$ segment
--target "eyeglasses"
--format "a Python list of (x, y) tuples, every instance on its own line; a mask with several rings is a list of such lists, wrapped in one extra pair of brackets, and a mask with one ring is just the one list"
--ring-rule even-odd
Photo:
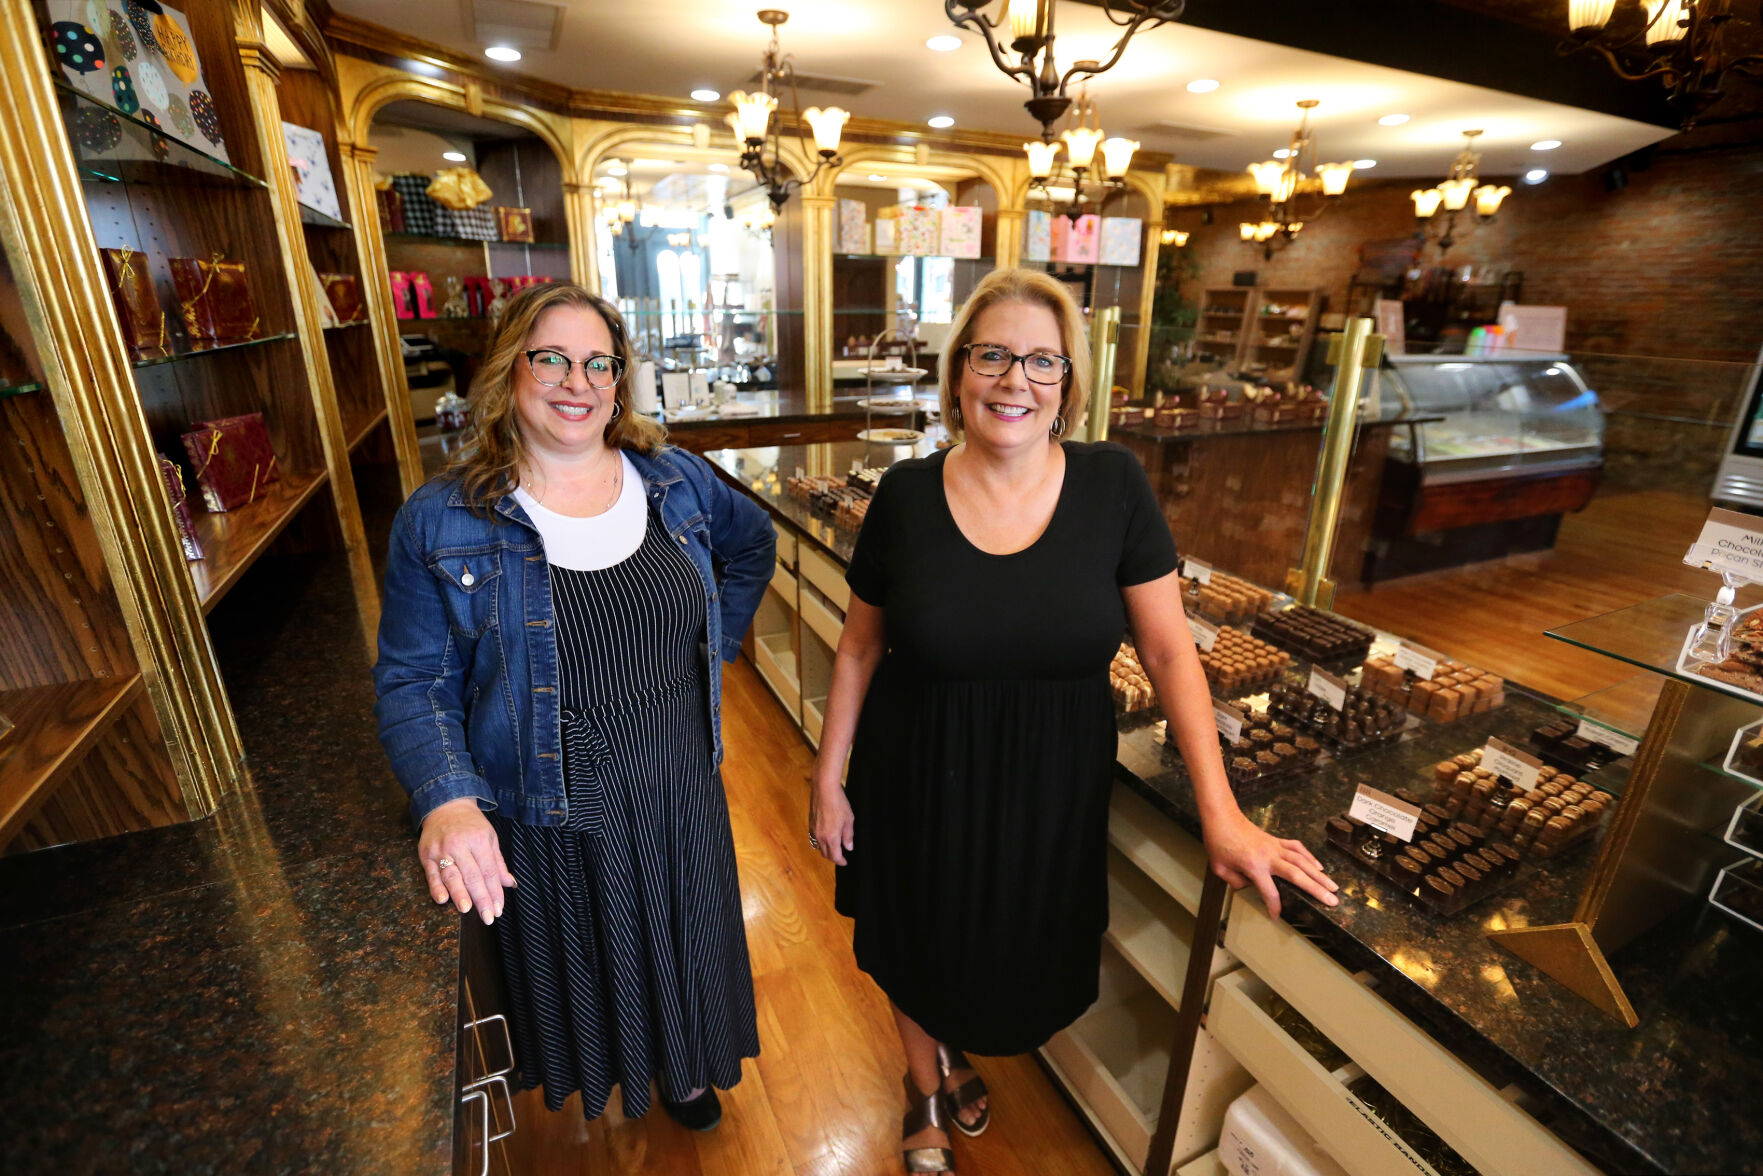
[(588, 384), (599, 391), (616, 387), (624, 369), (624, 361), (614, 355), (595, 355), (576, 361), (555, 350), (537, 349), (525, 352), (532, 375), (540, 383), (549, 387), (560, 387), (566, 383), (575, 365), (579, 362)]
[(1060, 384), (1070, 371), (1071, 360), (1066, 356), (1044, 352), (1019, 355), (997, 345), (971, 343), (964, 346), (969, 368), (977, 375), (996, 378), (1005, 375), (1013, 364), (1020, 362), (1025, 376), (1032, 382), (1047, 385)]

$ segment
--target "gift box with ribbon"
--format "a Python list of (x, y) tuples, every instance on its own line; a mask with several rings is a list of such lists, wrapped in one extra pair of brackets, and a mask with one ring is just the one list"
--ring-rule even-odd
[(128, 248), (108, 248), (100, 250), (111, 294), (116, 307), (125, 343), (137, 356), (147, 353), (163, 353), (167, 345), (167, 317), (156, 295), (146, 255)]
[(225, 512), (251, 504), (264, 494), (266, 487), (280, 478), (276, 458), (261, 414), (246, 414), (200, 423), (196, 431), (182, 435), (182, 442), (206, 505), (210, 511)]
[(358, 279), (352, 274), (324, 273), (319, 275), (325, 294), (341, 325), (365, 321), (367, 316)]
[(162, 478), (171, 502), (172, 513), (179, 535), (181, 547), (187, 561), (199, 561), (206, 558), (187, 503), (187, 494), (182, 472), (176, 464), (162, 454), (156, 454)]
[(416, 271), (409, 274), (412, 297), (415, 305), (416, 317), (425, 319), (437, 317), (433, 296), (433, 288), (429, 275), (422, 271)]
[(531, 209), (526, 207), (495, 206), (495, 212), (497, 217), (501, 240), (505, 242), (525, 242), (529, 243), (534, 241), (534, 228)]
[(184, 323), (192, 342), (198, 345), (236, 342), (257, 338), (261, 321), (254, 308), (244, 262), (226, 261), (217, 253), (207, 260), (192, 258), (171, 258), (169, 263)]
[(416, 318), (412, 294), (412, 274), (405, 271), (389, 270), (388, 275), (392, 293), (395, 317), (402, 319)]

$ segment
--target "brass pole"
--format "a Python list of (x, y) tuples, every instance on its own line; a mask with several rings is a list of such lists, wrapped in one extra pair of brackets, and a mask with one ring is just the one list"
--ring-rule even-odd
[(1091, 441), (1107, 440), (1112, 390), (1116, 363), (1121, 313), (1119, 306), (1112, 306), (1094, 312), (1092, 324), (1092, 356), (1090, 401), (1081, 428), (1075, 424), (1068, 427), (1070, 434)]
[(1357, 417), (1364, 370), (1381, 362), (1383, 337), (1372, 334), (1373, 321), (1366, 317), (1349, 318), (1344, 332), (1330, 336), (1328, 360), (1336, 369), (1312, 498), (1312, 507), (1301, 566), (1288, 572), (1286, 590), (1302, 604), (1331, 608), (1336, 584), (1327, 577), (1350, 458), (1357, 431)]

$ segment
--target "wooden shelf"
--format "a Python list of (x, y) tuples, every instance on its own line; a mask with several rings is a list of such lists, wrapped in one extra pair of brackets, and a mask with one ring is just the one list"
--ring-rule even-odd
[(346, 434), (347, 446), (350, 452), (356, 450), (389, 415), (387, 407), (383, 403), (360, 424), (353, 424)]
[(140, 673), (123, 676), (0, 691), (0, 709), (16, 726), (0, 746), (0, 846), (9, 842), (39, 809), (61, 781), (127, 709), (144, 686)]
[(254, 504), (231, 512), (196, 512), (194, 521), (206, 558), (189, 564), (204, 613), (210, 612), (257, 558), (327, 480), (327, 473), (319, 471), (284, 472), (280, 480), (268, 487), (264, 496)]

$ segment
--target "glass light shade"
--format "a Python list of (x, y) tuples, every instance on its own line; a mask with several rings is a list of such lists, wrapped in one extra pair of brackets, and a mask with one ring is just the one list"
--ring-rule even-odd
[(1248, 222), (1239, 222), (1239, 228), (1240, 236), (1243, 241), (1251, 241), (1255, 239), (1258, 226), (1256, 224)]
[(1023, 143), (1023, 147), (1027, 155), (1032, 177), (1044, 181), (1050, 177), (1055, 166), (1059, 145), (1056, 141), (1051, 143), (1036, 140)]
[(776, 97), (762, 91), (750, 93), (737, 90), (728, 95), (735, 108), (735, 124), (739, 137), (748, 142), (761, 141), (765, 139), (770, 117), (777, 104)]
[(1411, 193), (1411, 198), (1414, 202), (1416, 217), (1423, 219), (1429, 218), (1436, 214), (1444, 198), (1444, 194), (1439, 189), (1416, 190)]
[(1161, 244), (1167, 246), (1184, 247), (1190, 236), (1189, 232), (1166, 228), (1161, 231), (1160, 238)]
[(617, 207), (617, 215), (619, 220), (624, 223), (633, 223), (637, 217), (637, 210), (635, 202), (627, 199), (620, 202)]
[(1292, 222), (1285, 227), (1285, 231), (1288, 236), (1294, 235), (1300, 231), (1304, 226), (1304, 222)]
[(1007, 0), (1006, 11), (1012, 46), (1019, 52), (1030, 52), (1029, 46), (1037, 48), (1044, 43), (1051, 30), (1051, 6), (1054, 0)]
[(850, 116), (848, 112), (835, 106), (826, 108), (811, 107), (803, 113), (804, 119), (810, 124), (817, 151), (828, 156), (837, 154), (843, 127)]
[(1569, 0), (1569, 10), (1568, 21), (1570, 30), (1577, 31), (1583, 29), (1601, 29), (1606, 26), (1612, 15), (1616, 0)]
[(1448, 211), (1459, 211), (1466, 207), (1471, 194), (1476, 185), (1475, 180), (1468, 178), (1444, 180), (1439, 186), (1439, 190), (1442, 194), (1444, 207)]
[(1505, 186), (1483, 185), (1475, 190), (1474, 195), (1477, 215), (1484, 218), (1491, 218), (1496, 215), (1505, 197), (1511, 193), (1510, 187)]
[(1279, 232), (1280, 226), (1272, 221), (1263, 221), (1255, 227), (1254, 240), (1258, 242), (1265, 242)]
[(1117, 179), (1125, 177), (1134, 154), (1140, 146), (1139, 141), (1118, 137), (1112, 137), (1105, 140), (1101, 145), (1104, 162), (1104, 169), (1107, 177)]
[(1080, 126), (1066, 130), (1062, 134), (1070, 164), (1074, 169), (1089, 169), (1092, 164), (1095, 152), (1105, 134), (1100, 129)]
[(1322, 164), (1317, 166), (1316, 171), (1321, 178), (1324, 194), (1330, 197), (1338, 197), (1344, 193), (1354, 166), (1350, 161), (1344, 163)]
[(1270, 160), (1248, 166), (1247, 171), (1252, 175), (1258, 191), (1262, 195), (1271, 197), (1277, 194), (1286, 169), (1284, 162)]
[(761, 227), (768, 230), (774, 226), (777, 219), (777, 210), (773, 207), (767, 205), (760, 219)]
[(1672, 43), (1681, 40), (1685, 34), (1685, 29), (1680, 26), (1686, 15), (1687, 0), (1648, 0), (1647, 12), (1650, 23), (1646, 32), (1646, 41), (1649, 46)]
[(1287, 167), (1281, 174), (1273, 199), (1278, 203), (1285, 203), (1290, 201), (1295, 194), (1300, 177), (1296, 169)]

